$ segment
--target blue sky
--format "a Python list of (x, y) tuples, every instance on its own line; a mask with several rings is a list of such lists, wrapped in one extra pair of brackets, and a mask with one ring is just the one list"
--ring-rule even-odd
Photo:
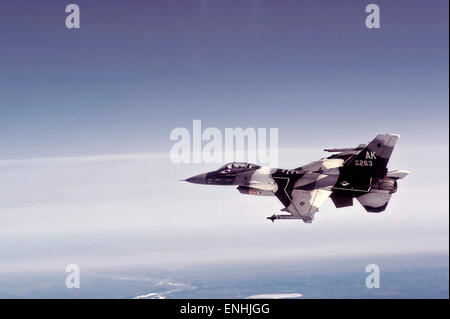
[[(0, 3), (0, 237), (0, 272), (64, 269), (67, 263), (101, 267), (146, 264), (180, 264), (191, 262), (223, 262), (241, 260), (269, 260), (276, 258), (385, 254), (448, 253), (448, 108), (448, 1), (377, 1), (381, 9), (381, 30), (367, 30), (364, 25), (366, 3), (359, 1), (175, 1), (74, 1), (81, 7), (81, 30), (65, 29), (65, 1), (8, 1)], [(200, 119), (205, 127), (275, 127), (279, 130), (280, 167), (294, 168), (324, 156), (323, 147), (350, 147), (370, 141), (378, 133), (401, 133), (388, 168), (412, 170), (412, 174), (399, 183), (399, 190), (383, 214), (366, 214), (359, 205), (337, 211), (329, 200), (319, 211), (312, 226), (297, 222), (269, 224), (265, 218), (279, 211), (281, 205), (276, 198), (256, 198), (242, 195), (232, 188), (209, 188), (177, 181), (213, 168), (204, 164), (174, 165), (168, 159), (170, 130), (179, 126), (190, 128), (194, 119)]]
[(58, 1), (1, 3), (0, 39), (4, 44), (0, 53), (0, 158), (20, 158), (46, 156), (108, 154), (155, 151), (164, 152), (170, 149), (169, 133), (175, 127), (191, 127), (193, 119), (201, 119), (205, 126), (226, 127), (278, 127), (281, 147), (311, 147), (325, 140), (332, 143), (346, 140), (349, 146), (368, 139), (380, 132), (400, 133), (411, 143), (448, 144), (448, 1), (380, 1), (382, 29), (370, 30), (364, 27), (365, 3), (358, 1), (285, 1), (280, 6), (274, 1), (235, 1), (232, 6), (223, 1), (81, 1), (77, 2), (81, 10), (81, 30), (65, 29), (65, 2)]

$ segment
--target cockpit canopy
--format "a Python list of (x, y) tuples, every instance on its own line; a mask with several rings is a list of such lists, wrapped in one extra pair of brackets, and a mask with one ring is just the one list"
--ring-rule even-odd
[(227, 172), (225, 173), (232, 172), (239, 172), (257, 169), (261, 167), (255, 164), (239, 162), (232, 162), (234, 163), (229, 163), (225, 165), (218, 169), (218, 171), (223, 172)]

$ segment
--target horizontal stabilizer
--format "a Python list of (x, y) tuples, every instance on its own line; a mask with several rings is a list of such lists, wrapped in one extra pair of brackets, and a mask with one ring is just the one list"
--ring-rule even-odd
[(371, 192), (358, 197), (357, 198), (357, 199), (364, 208), (365, 208), (367, 212), (377, 213), (381, 212), (385, 210), (389, 201), (391, 197), (391, 194), (385, 193), (373, 193)]
[(389, 177), (396, 179), (402, 179), (408, 175), (409, 173), (410, 175), (410, 171), (404, 170), (393, 170), (395, 171), (388, 172), (386, 176)]

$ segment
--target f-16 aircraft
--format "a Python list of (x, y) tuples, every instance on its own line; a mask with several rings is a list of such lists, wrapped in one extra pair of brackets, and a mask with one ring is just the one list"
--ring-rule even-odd
[(367, 212), (378, 213), (385, 210), (391, 197), (397, 190), (397, 180), (406, 177), (410, 172), (403, 170), (388, 171), (387, 165), (399, 135), (395, 134), (380, 134), (368, 144), (362, 144), (354, 148), (345, 148), (327, 149), (323, 151), (336, 153), (328, 157), (294, 169), (280, 169), (264, 167), (249, 163), (229, 163), (215, 171), (202, 174), (189, 178), (185, 181), (192, 183), (212, 185), (238, 185), (237, 189), (244, 194), (266, 196), (276, 196), (285, 207), (280, 211), (286, 214), (275, 214), (267, 218), (272, 221), (280, 219), (299, 219), (307, 223), (311, 223), (320, 206), (330, 197), (337, 209), (353, 205), (353, 198), (357, 199)]

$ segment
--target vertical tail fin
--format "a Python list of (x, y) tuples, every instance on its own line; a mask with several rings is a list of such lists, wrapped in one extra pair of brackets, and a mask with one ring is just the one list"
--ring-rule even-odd
[(387, 165), (395, 145), (399, 136), (398, 134), (379, 134), (369, 144), (358, 153), (347, 160), (344, 165), (345, 166), (356, 174), (369, 174), (372, 176), (384, 176), (387, 172)]

